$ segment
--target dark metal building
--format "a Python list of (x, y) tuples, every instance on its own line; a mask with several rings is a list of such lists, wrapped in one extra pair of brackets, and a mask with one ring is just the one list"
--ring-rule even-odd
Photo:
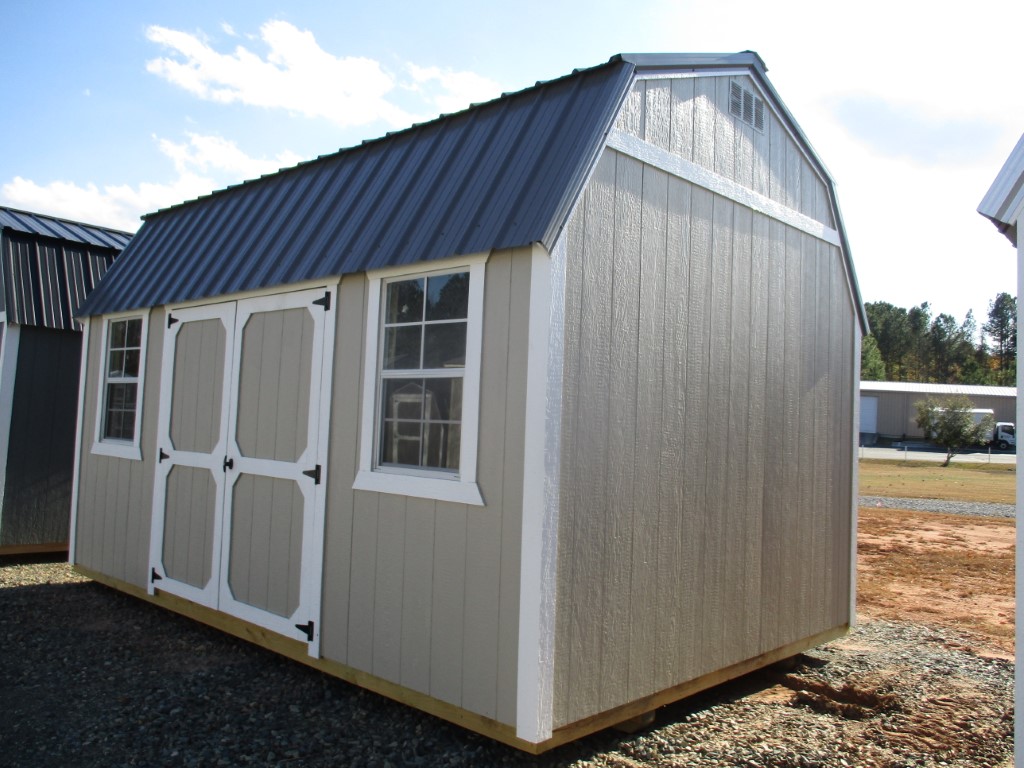
[(0, 208), (0, 439), (0, 553), (59, 550), (67, 547), (82, 328), (72, 316), (130, 239), (131, 234), (7, 208)]

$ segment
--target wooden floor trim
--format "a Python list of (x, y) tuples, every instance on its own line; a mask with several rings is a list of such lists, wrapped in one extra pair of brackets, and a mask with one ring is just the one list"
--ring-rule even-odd
[(0, 556), (7, 556), (60, 553), (68, 551), (68, 542), (57, 542), (37, 544), (11, 545), (0, 547)]
[(536, 744), (518, 738), (513, 727), (332, 660), (309, 657), (305, 643), (281, 636), (245, 621), (166, 593), (148, 594), (145, 589), (76, 564), (73, 569), (87, 578), (178, 613), (343, 680), (528, 753), (536, 755), (665, 706), (847, 634), (849, 627), (845, 624), (632, 702), (555, 729), (550, 739)]

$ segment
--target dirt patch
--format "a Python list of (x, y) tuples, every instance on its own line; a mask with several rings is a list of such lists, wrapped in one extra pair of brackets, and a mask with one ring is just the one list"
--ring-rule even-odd
[(858, 540), (858, 609), (864, 616), (937, 624), (968, 632), (977, 637), (979, 652), (1013, 658), (1015, 612), (1014, 579), (1015, 526), (1013, 520), (964, 518), (959, 516), (861, 507)]

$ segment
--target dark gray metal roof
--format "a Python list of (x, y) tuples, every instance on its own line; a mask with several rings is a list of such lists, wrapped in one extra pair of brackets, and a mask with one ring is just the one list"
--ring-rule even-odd
[(587, 177), (632, 80), (633, 65), (619, 59), (571, 75), (278, 172), (148, 216), (131, 245), (81, 311), (84, 316), (161, 305), (373, 269), (540, 242), (551, 247)]
[(73, 316), (132, 236), (119, 231), (6, 208), (0, 208), (0, 310), (5, 311), (8, 322), (64, 330), (77, 329)]
[(868, 328), (831, 177), (766, 77), (766, 66), (754, 51), (729, 54), (620, 54), (607, 62), (396, 133), (150, 215), (110, 274), (79, 311), (85, 316), (195, 300), (367, 270), (538, 243), (551, 249), (603, 148), (609, 132), (637, 73), (744, 68), (770, 93), (828, 182), (852, 289), (865, 334)]
[(10, 208), (0, 207), (0, 230), (6, 230), (103, 248), (119, 252), (125, 248), (132, 238), (131, 233), (40, 214), (27, 212)]

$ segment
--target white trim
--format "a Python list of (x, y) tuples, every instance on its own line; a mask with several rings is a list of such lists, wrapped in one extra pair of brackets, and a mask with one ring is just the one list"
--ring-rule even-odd
[(556, 606), (561, 404), (562, 381), (565, 262), (566, 252), (564, 240), (559, 239), (550, 257), (540, 246), (534, 246), (531, 261), (530, 301), (525, 422), (518, 663), (516, 736), (532, 743), (545, 741), (552, 736)]
[(703, 167), (629, 134), (616, 130), (611, 132), (607, 143), (608, 147), (675, 176), (707, 189), (717, 194), (835, 246), (842, 248), (842, 242), (838, 231), (794, 209), (788, 207)]
[(862, 333), (859, 323), (855, 323), (853, 357), (854, 361), (852, 407), (851, 419), (852, 429), (852, 480), (851, 505), (850, 582), (849, 623), (852, 628), (857, 622), (856, 604), (857, 590), (857, 544), (859, 489), (859, 465), (860, 383), (860, 369)]
[[(366, 317), (363, 388), (358, 472), (353, 484), (354, 489), (483, 506), (484, 502), (476, 482), (479, 429), (480, 370), (482, 353), (484, 288), (487, 254), (470, 256), (367, 272), (369, 290)], [(452, 272), (459, 269), (468, 269), (470, 277), (465, 366), (463, 380), (461, 451), (458, 474), (405, 471), (399, 468), (376, 468), (374, 460), (377, 431), (378, 378), (381, 356), (381, 301), (384, 282), (397, 277), (415, 277)]]
[(92, 324), (89, 318), (84, 318), (82, 324), (82, 342), (76, 424), (69, 530), (69, 543), (68, 558), (71, 565), (76, 565), (77, 522), (79, 503), (79, 494), (85, 418), (85, 395), (87, 382), (90, 341)]
[(746, 66), (738, 66), (719, 69), (703, 69), (681, 68), (677, 70), (663, 70), (647, 73), (637, 72), (635, 80), (689, 79), (693, 79), (705, 77), (733, 77), (742, 75), (750, 76), (750, 69)]
[(5, 495), (7, 462), (10, 445), (10, 433), (20, 340), (20, 325), (3, 323), (3, 335), (0, 345), (0, 513)]
[[(103, 317), (103, 337), (96, 406), (96, 420), (91, 450), (93, 454), (142, 461), (141, 442), (148, 343), (148, 330), (150, 311), (146, 310), (127, 312), (108, 315)], [(108, 351), (110, 322), (141, 318), (142, 323), (140, 333), (139, 370), (137, 381), (134, 436), (132, 441), (104, 439), (102, 433), (105, 416), (106, 379), (105, 372), (107, 365), (106, 358)]]

